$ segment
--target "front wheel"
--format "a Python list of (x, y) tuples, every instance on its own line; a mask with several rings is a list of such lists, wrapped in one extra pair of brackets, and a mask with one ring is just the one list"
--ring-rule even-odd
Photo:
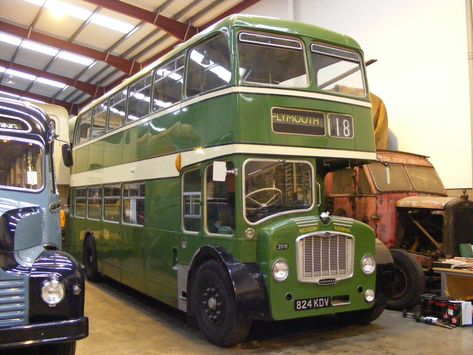
[(245, 339), (248, 334), (251, 324), (251, 320), (247, 317), (241, 314), (237, 309), (232, 285), (228, 276), (220, 265), (215, 260), (210, 260), (205, 262), (199, 267), (191, 284), (191, 306), (197, 322), (197, 324), (208, 340), (217, 345), (224, 347), (232, 346)]
[(422, 268), (413, 256), (413, 255), (402, 249), (392, 249), (391, 254), (393, 258), (395, 275), (394, 288), (393, 294), (388, 301), (388, 308), (398, 310), (409, 309), (419, 303), (420, 303), (421, 295), (425, 289), (425, 276)]

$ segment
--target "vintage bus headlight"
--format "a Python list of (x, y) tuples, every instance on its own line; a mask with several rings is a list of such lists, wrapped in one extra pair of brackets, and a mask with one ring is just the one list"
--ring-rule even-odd
[(53, 307), (60, 303), (64, 298), (65, 294), (65, 290), (63, 285), (56, 279), (52, 279), (44, 282), (41, 291), (41, 296), (44, 302), (51, 307)]
[(280, 282), (286, 280), (288, 276), (289, 272), (289, 268), (288, 264), (285, 260), (281, 259), (279, 259), (273, 264), (272, 271), (273, 277), (276, 281)]
[(375, 297), (375, 291), (371, 289), (366, 289), (364, 297), (366, 302), (368, 303), (372, 303), (374, 301)]
[(376, 267), (376, 263), (375, 258), (369, 255), (366, 255), (362, 257), (361, 262), (361, 268), (364, 274), (369, 275), (373, 273), (375, 271)]

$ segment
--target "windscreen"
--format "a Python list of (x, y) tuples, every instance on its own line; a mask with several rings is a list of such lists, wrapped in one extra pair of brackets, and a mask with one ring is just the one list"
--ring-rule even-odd
[(248, 221), (254, 223), (271, 216), (290, 211), (297, 210), (303, 210), (311, 208), (313, 201), (313, 180), (311, 167), (308, 163), (302, 162), (279, 161), (267, 160), (249, 160), (244, 167), (244, 174), (245, 180), (244, 203), (245, 215)]
[(444, 187), (434, 168), (420, 166), (406, 165), (406, 170), (409, 177), (416, 191), (434, 193), (445, 194)]
[(372, 163), (368, 165), (376, 187), (379, 191), (383, 192), (392, 191), (412, 191), (412, 188), (410, 184), (406, 173), (402, 165), (398, 164), (392, 164), (386, 165), (379, 163)]
[(15, 189), (40, 190), (43, 186), (44, 182), (44, 150), (42, 146), (32, 141), (26, 141), (13, 139), (4, 137), (0, 137), (0, 188)]
[(266, 84), (288, 87), (306, 87), (308, 84), (306, 67), (304, 57), (303, 45), (299, 40), (285, 37), (280, 37), (258, 33), (241, 32), (238, 37), (239, 74), (242, 81), (247, 83)]
[(312, 62), (317, 86), (324, 91), (335, 92), (352, 96), (365, 97), (366, 93), (364, 82), (360, 56), (355, 52), (329, 46), (317, 44), (312, 44), (311, 48), (312, 56)]

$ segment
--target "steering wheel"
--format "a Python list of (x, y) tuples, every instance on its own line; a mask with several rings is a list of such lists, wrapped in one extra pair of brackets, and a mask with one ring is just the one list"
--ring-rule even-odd
[[(255, 190), (245, 195), (246, 204), (251, 201), (258, 207), (246, 207), (246, 209), (251, 211), (271, 206), (275, 204), (278, 200), (282, 198), (283, 194), (281, 190), (277, 188), (263, 188)], [(253, 196), (262, 192), (272, 192), (269, 198), (264, 202), (257, 199)]]

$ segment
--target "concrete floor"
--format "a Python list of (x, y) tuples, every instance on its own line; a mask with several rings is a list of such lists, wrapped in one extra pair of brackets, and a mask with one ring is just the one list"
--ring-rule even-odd
[(473, 353), (473, 326), (451, 330), (415, 322), (411, 319), (404, 319), (399, 312), (385, 311), (379, 319), (367, 326), (349, 325), (341, 324), (331, 317), (297, 321), (275, 322), (258, 322), (253, 325), (248, 341), (230, 349), (221, 349), (207, 342), (199, 332), (187, 324), (185, 315), (178, 311), (119, 285), (108, 279), (98, 284), (88, 283), (86, 287), (86, 313), (90, 319), (90, 333), (89, 337), (77, 343), (77, 355), (122, 354), (219, 354), (223, 353), (240, 354), (262, 353), (267, 354), (438, 354), (452, 353), (456, 355)]

